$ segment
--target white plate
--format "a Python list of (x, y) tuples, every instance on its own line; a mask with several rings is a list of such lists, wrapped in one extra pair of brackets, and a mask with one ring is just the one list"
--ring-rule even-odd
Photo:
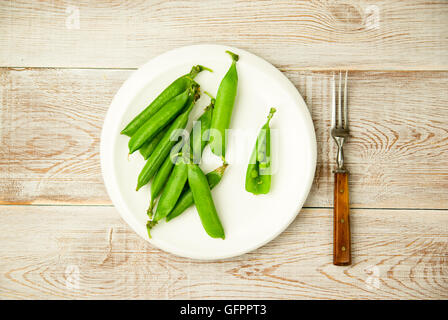
[[(300, 210), (309, 192), (313, 180), (316, 164), (316, 139), (312, 121), (305, 103), (293, 84), (276, 68), (261, 58), (241, 49), (217, 45), (194, 45), (169, 51), (153, 59), (131, 75), (116, 94), (107, 113), (101, 136), (101, 163), (103, 176), (109, 196), (124, 220), (142, 237), (158, 248), (180, 256), (207, 260), (227, 258), (243, 254), (262, 246), (276, 237), (292, 222)], [(147, 219), (146, 210), (149, 200), (149, 184), (135, 192), (138, 174), (145, 164), (138, 151), (128, 158), (128, 137), (118, 134), (122, 128), (176, 78), (187, 73), (193, 65), (200, 64), (213, 69), (213, 73), (203, 71), (196, 78), (202, 89), (215, 95), (221, 80), (231, 63), (231, 59), (226, 53), (227, 49), (240, 55), (237, 67), (239, 78), (238, 91), (231, 123), (231, 132), (226, 153), (226, 159), (229, 165), (220, 184), (212, 191), (215, 204), (225, 230), (226, 239), (212, 239), (204, 232), (195, 208), (190, 208), (183, 214), (168, 223), (161, 222), (152, 231), (152, 239), (148, 238), (145, 225)], [(259, 130), (266, 120), (270, 107), (276, 107), (277, 111), (271, 123), (273, 168), (274, 172), (270, 194), (256, 196), (245, 191), (245, 174), (249, 158)], [(221, 162), (206, 148), (201, 167), (207, 172), (219, 166)], [(190, 122), (197, 117), (209, 102), (207, 95), (202, 95), (190, 117)]]

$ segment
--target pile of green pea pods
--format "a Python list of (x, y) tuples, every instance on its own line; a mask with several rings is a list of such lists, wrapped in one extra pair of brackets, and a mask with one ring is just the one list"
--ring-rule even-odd
[[(200, 95), (200, 86), (194, 79), (202, 71), (210, 69), (200, 65), (193, 66), (190, 72), (178, 78), (163, 91), (120, 132), (130, 137), (128, 145), (130, 155), (138, 150), (147, 162), (138, 176), (137, 191), (151, 181), (150, 202), (147, 212), (149, 217), (147, 225), (149, 238), (151, 237), (150, 230), (164, 218), (167, 222), (180, 215), (193, 204), (196, 206), (201, 222), (207, 234), (213, 238), (225, 238), (225, 233), (213, 200), (211, 191), (221, 180), (227, 166), (224, 159), (226, 147), (225, 132), (229, 127), (238, 85), (238, 75), (236, 66), (239, 56), (227, 50), (232, 59), (232, 64), (223, 78), (218, 89), (216, 99), (211, 96), (211, 102), (194, 124), (192, 131), (201, 134), (190, 134), (188, 139), (176, 139), (175, 134), (187, 126), (190, 113)], [(269, 135), (266, 147), (262, 150), (254, 150), (246, 179), (246, 190), (255, 194), (269, 192), (270, 178), (260, 177), (257, 170), (270, 165), (259, 153), (270, 151)], [(212, 152), (223, 158), (223, 165), (205, 175), (198, 165), (204, 148), (209, 143)], [(266, 135), (256, 140), (263, 139), (266, 146)], [(269, 126), (269, 120), (264, 128)]]

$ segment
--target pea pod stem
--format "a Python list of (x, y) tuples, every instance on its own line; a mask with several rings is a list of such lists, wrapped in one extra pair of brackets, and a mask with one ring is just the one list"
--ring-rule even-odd
[(121, 134), (127, 135), (131, 137), (135, 132), (157, 112), (169, 101), (176, 96), (187, 90), (190, 85), (192, 81), (198, 74), (204, 70), (212, 72), (212, 70), (206, 67), (199, 65), (195, 65), (197, 66), (193, 66), (189, 73), (178, 78), (174, 81), (163, 91), (141, 112), (121, 131)]
[(233, 61), (237, 62), (239, 60), (239, 56), (237, 54), (230, 52), (232, 51), (226, 50), (225, 52), (229, 54), (231, 57)]
[(189, 76), (193, 78), (194, 79), (196, 75), (200, 72), (205, 70), (209, 72), (213, 72), (213, 70), (209, 68), (202, 65), (197, 65), (194, 67), (193, 68), (197, 67), (196, 68), (196, 74), (192, 75), (192, 74), (191, 70)]
[(211, 100), (215, 100), (214, 96), (208, 92), (206, 91), (204, 91), (205, 94), (210, 97)]

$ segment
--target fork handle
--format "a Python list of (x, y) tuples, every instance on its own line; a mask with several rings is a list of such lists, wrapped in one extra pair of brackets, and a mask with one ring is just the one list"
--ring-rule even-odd
[(334, 199), (334, 231), (333, 254), (333, 264), (338, 266), (351, 265), (351, 247), (350, 230), (349, 207), (348, 172), (335, 172)]

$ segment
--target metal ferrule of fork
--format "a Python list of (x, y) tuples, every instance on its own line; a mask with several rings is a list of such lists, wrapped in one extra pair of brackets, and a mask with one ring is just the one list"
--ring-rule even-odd
[(338, 148), (337, 153), (336, 161), (337, 165), (335, 172), (347, 172), (346, 168), (344, 166), (344, 156), (343, 147), (345, 139), (344, 137), (334, 137), (334, 139), (336, 142)]

